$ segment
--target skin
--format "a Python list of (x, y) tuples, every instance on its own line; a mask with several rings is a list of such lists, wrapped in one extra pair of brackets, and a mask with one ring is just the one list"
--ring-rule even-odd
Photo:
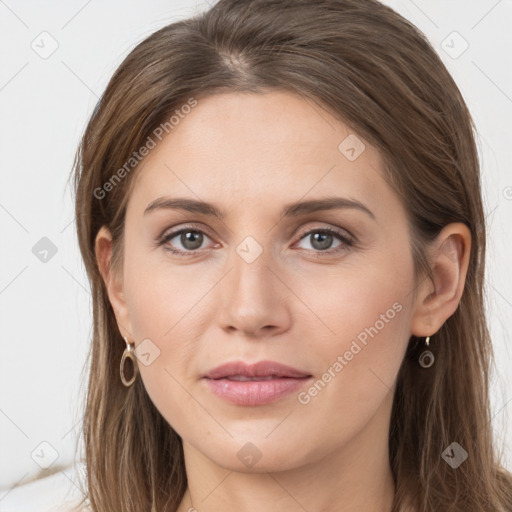
[[(226, 93), (205, 97), (142, 162), (127, 208), (122, 272), (110, 271), (111, 235), (104, 226), (96, 237), (96, 255), (122, 335), (137, 346), (148, 337), (161, 353), (149, 366), (137, 363), (145, 388), (158, 410), (183, 440), (189, 486), (178, 511), (300, 511), (390, 511), (394, 492), (387, 442), (395, 382), (410, 336), (432, 336), (456, 310), (462, 293), (469, 259), (470, 234), (465, 224), (448, 224), (428, 249), (435, 280), (415, 280), (406, 213), (398, 196), (383, 179), (381, 154), (364, 139), (365, 150), (352, 162), (337, 147), (352, 131), (314, 103), (292, 93), (275, 91), (263, 94)], [(268, 405), (249, 407), (233, 405), (212, 394), (202, 378), (205, 372), (227, 361), (275, 360), (307, 372), (317, 380), (344, 354), (361, 332), (373, 325), (397, 302), (402, 308), (307, 404), (300, 403), (296, 392)], [(335, 195), (360, 201), (372, 211), (375, 218), (356, 208), (315, 212), (295, 218), (279, 217), (285, 203)], [(227, 212), (223, 220), (196, 213), (161, 208), (144, 216), (146, 206), (161, 195), (210, 201)], [(202, 243), (184, 245), (179, 235), (158, 247), (159, 235), (189, 226), (204, 233)], [(315, 233), (329, 227), (351, 234), (356, 242), (350, 247), (335, 236), (325, 247), (315, 241)], [(250, 264), (235, 251), (247, 236), (253, 237), (264, 251)], [(250, 441), (262, 457), (250, 468), (236, 454)], [(190, 253), (181, 257), (166, 251), (165, 246)]]

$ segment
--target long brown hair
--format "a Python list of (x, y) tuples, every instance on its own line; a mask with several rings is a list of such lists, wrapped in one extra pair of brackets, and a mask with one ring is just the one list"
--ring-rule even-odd
[[(455, 82), (423, 34), (404, 18), (375, 0), (221, 0), (208, 11), (160, 29), (135, 47), (115, 72), (90, 119), (75, 158), (76, 221), (79, 244), (92, 289), (93, 325), (90, 371), (83, 429), (87, 474), (86, 500), (94, 512), (176, 511), (187, 485), (181, 440), (153, 405), (140, 379), (129, 390), (120, 383), (119, 364), (125, 344), (117, 325), (95, 257), (94, 242), (100, 226), (107, 225), (113, 236), (112, 271), (119, 271), (122, 264), (125, 209), (137, 169), (134, 152), (172, 130), (171, 115), (205, 96), (224, 91), (262, 92), (274, 89), (293, 91), (321, 105), (376, 147), (383, 155), (387, 180), (399, 194), (407, 210), (417, 277), (431, 275), (426, 255), (427, 244), (450, 222), (464, 222), (473, 236), (465, 288), (458, 308), (431, 340), (436, 362), (431, 371), (420, 371), (412, 357), (416, 340), (413, 336), (398, 377), (392, 413), (389, 442), (391, 466), (396, 487), (394, 512), (410, 507), (419, 511), (502, 512), (512, 509), (512, 475), (502, 467), (492, 436), (489, 394), (492, 348), (484, 311), (483, 293), (486, 232), (473, 120)], [(454, 441), (467, 451), (468, 459), (455, 470), (440, 455)]]

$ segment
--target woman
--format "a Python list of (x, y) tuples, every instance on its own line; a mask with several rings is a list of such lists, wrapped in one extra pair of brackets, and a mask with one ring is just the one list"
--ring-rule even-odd
[(76, 213), (79, 243), (92, 287), (94, 323), (89, 389), (84, 426), (88, 500), (92, 511), (292, 511), (512, 511), (512, 477), (500, 464), (492, 437), (488, 390), (491, 346), (482, 295), (486, 236), (472, 118), (456, 85), (423, 34), (396, 13), (374, 0), (221, 0), (204, 14), (162, 28), (137, 46), (115, 72), (86, 129), (75, 161)]

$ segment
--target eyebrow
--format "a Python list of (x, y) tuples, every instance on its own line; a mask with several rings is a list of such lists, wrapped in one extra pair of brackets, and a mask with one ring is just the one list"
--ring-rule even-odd
[[(329, 196), (329, 197), (295, 202), (285, 205), (281, 213), (281, 217), (296, 217), (316, 212), (337, 209), (357, 209), (365, 213), (375, 220), (376, 218), (373, 212), (358, 200), (346, 198)], [(162, 196), (149, 203), (144, 212), (144, 216), (156, 210), (165, 209), (177, 209), (209, 216), (215, 217), (222, 220), (227, 217), (227, 212), (208, 202), (185, 198), (174, 198)]]

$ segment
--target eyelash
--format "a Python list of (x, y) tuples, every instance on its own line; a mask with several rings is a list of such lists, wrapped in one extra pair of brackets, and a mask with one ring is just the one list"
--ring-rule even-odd
[[(308, 252), (312, 252), (314, 257), (322, 257), (325, 255), (331, 255), (346, 251), (355, 245), (355, 241), (344, 234), (344, 233), (333, 228), (318, 228), (306, 232), (298, 239), (300, 241), (314, 233), (327, 233), (338, 237), (343, 244), (334, 249), (324, 251), (316, 250), (305, 250)], [(191, 232), (200, 233), (206, 236), (209, 236), (205, 232), (192, 226), (186, 226), (184, 227), (166, 234), (165, 233), (158, 239), (157, 244), (158, 246), (162, 246), (172, 239), (184, 232)], [(168, 251), (174, 254), (185, 257), (199, 253), (201, 250), (195, 250), (183, 251), (174, 249), (170, 247), (163, 247)]]

